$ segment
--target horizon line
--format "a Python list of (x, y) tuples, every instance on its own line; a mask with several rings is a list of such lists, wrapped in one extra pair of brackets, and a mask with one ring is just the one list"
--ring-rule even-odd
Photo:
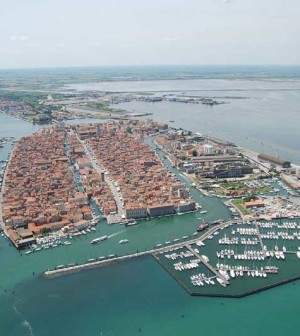
[(24, 70), (38, 70), (61, 69), (70, 69), (91, 68), (115, 68), (150, 67), (229, 67), (227, 68), (234, 67), (300, 67), (300, 63), (298, 64), (280, 64), (276, 63), (272, 64), (262, 64), (264, 63), (256, 64), (223, 64), (218, 64), (142, 64), (128, 65), (122, 64), (116, 65), (76, 65), (68, 66), (70, 65), (48, 66), (26, 67), (18, 67), (0, 68), (0, 71)]

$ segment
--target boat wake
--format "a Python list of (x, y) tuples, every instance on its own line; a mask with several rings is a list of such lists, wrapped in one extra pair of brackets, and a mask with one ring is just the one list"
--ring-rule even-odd
[(126, 231), (127, 230), (123, 230), (116, 232), (108, 236), (108, 238), (111, 238), (119, 235)]
[(17, 303), (16, 301), (14, 305), (13, 303), (13, 308), (15, 312), (18, 316), (20, 316), (23, 321), (22, 320), (21, 325), (25, 327), (29, 331), (29, 335), (32, 336), (34, 336), (33, 328), (32, 327), (30, 323), (30, 322), (25, 319), (23, 314), (20, 311), (17, 306), (18, 301)]

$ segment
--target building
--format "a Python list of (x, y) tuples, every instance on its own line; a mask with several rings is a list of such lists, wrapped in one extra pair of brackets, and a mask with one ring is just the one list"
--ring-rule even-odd
[(252, 200), (248, 202), (246, 202), (244, 203), (246, 208), (248, 209), (249, 208), (260, 207), (264, 207), (265, 205), (264, 201), (259, 199), (255, 200)]
[(164, 204), (160, 205), (150, 206), (148, 208), (148, 213), (150, 217), (161, 216), (172, 214), (176, 213), (175, 212), (175, 208), (174, 205), (168, 204)]
[(283, 168), (290, 168), (291, 166), (291, 162), (275, 157), (271, 155), (265, 154), (264, 155), (263, 153), (258, 155), (258, 159), (262, 161), (267, 161), (267, 162), (275, 164), (282, 167)]
[(208, 144), (204, 144), (206, 145), (203, 145), (203, 154), (206, 155), (210, 155), (214, 154), (214, 147)]
[(136, 218), (146, 218), (148, 214), (147, 209), (146, 207), (127, 206), (126, 206), (125, 209), (125, 216), (127, 219)]

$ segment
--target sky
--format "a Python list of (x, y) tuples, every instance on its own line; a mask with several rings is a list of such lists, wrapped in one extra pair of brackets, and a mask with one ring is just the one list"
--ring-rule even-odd
[(276, 64), (300, 64), (300, 0), (294, 0), (82, 0), (0, 0), (0, 69), (21, 68), (79, 66), (144, 65), (155, 65), (176, 64), (187, 65)]

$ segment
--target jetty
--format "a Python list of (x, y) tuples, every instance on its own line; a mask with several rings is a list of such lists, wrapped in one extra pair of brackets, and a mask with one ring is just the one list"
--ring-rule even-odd
[[(130, 259), (140, 257), (147, 255), (162, 253), (172, 250), (175, 248), (185, 247), (188, 243), (188, 245), (198, 242), (196, 241), (202, 241), (212, 234), (216, 231), (223, 227), (233, 224), (233, 221), (224, 222), (218, 225), (215, 225), (204, 233), (204, 234), (199, 237), (191, 239), (190, 240), (171, 245), (165, 246), (158, 248), (141, 252), (137, 252), (132, 254), (112, 257), (108, 257), (102, 260), (98, 260), (81, 264), (69, 266), (62, 267), (58, 269), (44, 271), (44, 276), (49, 277), (49, 278), (63, 275), (76, 272), (83, 270), (88, 269), (99, 267), (116, 262), (124, 261)], [(223, 279), (223, 277), (218, 274), (218, 278), (219, 277)], [(216, 275), (216, 270), (214, 272)]]
[(257, 234), (261, 248), (262, 252), (264, 253), (264, 257), (266, 257), (266, 251), (265, 251), (261, 236), (258, 223), (256, 222), (254, 223), (257, 231)]
[(199, 261), (204, 264), (207, 268), (211, 270), (211, 272), (215, 274), (217, 278), (221, 278), (224, 281), (225, 285), (228, 285), (229, 283), (223, 275), (222, 275), (213, 267), (202, 257), (193, 249), (192, 249), (190, 245), (186, 244), (185, 247), (196, 256)]

